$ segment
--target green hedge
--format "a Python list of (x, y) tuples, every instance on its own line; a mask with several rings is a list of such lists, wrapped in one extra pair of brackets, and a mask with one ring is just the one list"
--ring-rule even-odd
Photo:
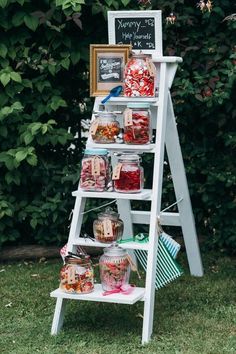
[[(107, 10), (147, 8), (139, 1), (107, 1), (59, 0), (55, 1), (0, 0), (0, 186), (0, 244), (12, 242), (23, 243), (63, 243), (68, 237), (68, 218), (73, 206), (71, 191), (76, 187), (79, 177), (79, 166), (84, 143), (81, 137), (81, 120), (90, 118), (92, 106), (88, 88), (89, 43), (107, 43), (107, 27), (106, 16)], [(215, 1), (212, 13), (201, 13), (194, 1), (170, 1), (153, 1), (149, 8), (162, 10), (165, 55), (181, 55), (185, 61), (179, 70), (172, 91), (180, 136), (197, 225), (198, 233), (206, 236), (206, 245), (232, 251), (236, 245), (234, 209), (235, 199), (235, 171), (234, 158), (236, 138), (233, 124), (236, 114), (233, 100), (235, 96), (235, 78), (236, 48), (234, 44), (236, 22), (222, 20), (233, 12), (231, 1)], [(170, 178), (167, 170), (163, 202), (171, 201), (172, 189)], [(165, 23), (165, 18), (172, 10), (177, 14), (177, 21), (173, 25)]]

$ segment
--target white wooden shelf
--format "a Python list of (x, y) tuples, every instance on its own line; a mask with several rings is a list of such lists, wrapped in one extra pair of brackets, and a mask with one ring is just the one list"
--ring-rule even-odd
[[(110, 243), (102, 243), (95, 240), (94, 241), (88, 238), (76, 237), (75, 241), (72, 243), (75, 245), (84, 246), (91, 247), (89, 246), (105, 248), (110, 246), (112, 244)], [(149, 249), (149, 243), (145, 243), (135, 242), (132, 241), (130, 242), (119, 243), (119, 246), (125, 249), (133, 249), (144, 250), (148, 251)]]
[(95, 143), (89, 139), (88, 140), (86, 147), (87, 148), (95, 149), (97, 148), (106, 149), (112, 151), (120, 151), (124, 152), (127, 151), (146, 152), (154, 153), (155, 151), (155, 144), (151, 144), (141, 145), (130, 144), (130, 145), (122, 143), (106, 144), (100, 144)]
[[(106, 106), (111, 105), (125, 105), (128, 103), (148, 103), (153, 106), (158, 106), (159, 102), (159, 101), (158, 97), (128, 97), (120, 96), (118, 97), (111, 97), (106, 103), (105, 102)], [(104, 98), (103, 96), (101, 97), (97, 97), (98, 104), (102, 104), (101, 102)]]
[(100, 192), (84, 191), (79, 188), (78, 189), (78, 190), (71, 193), (75, 197), (79, 196), (82, 197), (92, 198), (109, 199), (116, 199), (135, 200), (151, 200), (152, 196), (152, 190), (150, 189), (144, 189), (139, 193), (126, 193), (110, 192), (106, 191)]
[(131, 305), (137, 302), (138, 301), (143, 300), (145, 293), (145, 288), (135, 287), (131, 294), (127, 295), (120, 293), (112, 294), (104, 296), (104, 294), (103, 296), (104, 291), (102, 288), (101, 284), (95, 284), (94, 291), (88, 294), (78, 294), (68, 293), (64, 292), (59, 288), (50, 293), (51, 298), (52, 297), (64, 299), (80, 300), (85, 301), (94, 301), (112, 303), (128, 304)]

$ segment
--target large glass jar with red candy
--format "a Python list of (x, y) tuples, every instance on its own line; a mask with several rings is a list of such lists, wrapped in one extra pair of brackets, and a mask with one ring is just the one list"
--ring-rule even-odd
[(95, 239), (100, 242), (105, 243), (110, 243), (118, 240), (122, 237), (123, 233), (123, 221), (119, 218), (119, 214), (114, 211), (110, 208), (109, 207), (103, 212), (98, 214), (98, 218), (93, 222), (93, 231)]
[(65, 264), (62, 268), (60, 272), (60, 289), (65, 292), (82, 294), (80, 293), (91, 293), (94, 289), (94, 274), (92, 264), (90, 260), (90, 256), (86, 256), (82, 258), (65, 257)]
[(100, 275), (102, 287), (104, 291), (119, 290), (123, 286), (129, 284), (130, 268), (130, 263), (129, 263), (127, 251), (123, 249), (116, 244), (112, 244), (111, 246), (104, 249), (104, 254), (101, 256), (99, 261)]
[(112, 184), (111, 175), (110, 158), (106, 149), (86, 149), (82, 161), (81, 165), (80, 182), (80, 189), (87, 191), (104, 191), (110, 188), (110, 184)]
[(92, 123), (90, 130), (91, 136), (92, 136), (92, 140), (96, 143), (104, 143), (102, 144), (110, 143), (114, 143), (120, 131), (120, 127), (119, 123), (116, 119), (116, 115), (111, 112), (99, 112), (96, 118)]
[(146, 103), (129, 103), (126, 110), (124, 112), (124, 132), (123, 139), (126, 144), (146, 144), (150, 143), (152, 137), (151, 120), (150, 105)]
[(155, 66), (152, 61), (150, 56), (143, 54), (133, 54), (129, 60), (125, 67), (124, 76), (124, 96), (129, 97), (155, 97), (155, 81), (156, 71)]
[(137, 155), (131, 154), (124, 154), (118, 157), (118, 162), (114, 169), (112, 178), (114, 183), (114, 189), (116, 192), (127, 193), (137, 193), (142, 191), (143, 185), (143, 169), (140, 165), (141, 158)]

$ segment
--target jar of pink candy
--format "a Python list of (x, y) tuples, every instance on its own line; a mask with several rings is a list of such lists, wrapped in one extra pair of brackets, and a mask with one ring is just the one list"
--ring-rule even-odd
[(155, 81), (156, 71), (155, 66), (152, 61), (150, 56), (141, 53), (139, 54), (133, 54), (126, 65), (124, 75), (125, 79), (124, 80), (125, 84), (124, 89), (124, 96), (129, 97), (155, 97)]
[(87, 191), (104, 191), (112, 187), (111, 183), (111, 171), (110, 158), (106, 149), (86, 149), (82, 161), (80, 179), (80, 189)]
[(100, 258), (99, 262), (100, 274), (101, 282), (103, 290), (108, 291), (119, 289), (124, 286), (128, 285), (129, 281), (130, 271), (130, 267), (129, 256), (126, 250), (120, 247), (115, 243), (105, 249), (104, 248), (104, 253)]

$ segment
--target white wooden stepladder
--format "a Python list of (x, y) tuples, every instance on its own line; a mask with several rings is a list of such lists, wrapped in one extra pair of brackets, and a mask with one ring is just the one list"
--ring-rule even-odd
[[(147, 102), (151, 104), (152, 121), (153, 129), (156, 129), (156, 142), (146, 145), (104, 144), (94, 144), (89, 137), (86, 148), (107, 148), (110, 152), (127, 151), (141, 153), (154, 153), (153, 178), (152, 190), (145, 189), (140, 193), (134, 194), (111, 192), (87, 192), (79, 189), (71, 194), (76, 197), (68, 243), (68, 251), (73, 251), (76, 245), (99, 247), (103, 248), (109, 246), (105, 244), (80, 237), (80, 232), (83, 219), (83, 213), (85, 206), (86, 198), (95, 198), (116, 199), (120, 216), (124, 223), (124, 238), (129, 238), (133, 236), (133, 224), (149, 224), (149, 243), (128, 242), (119, 246), (132, 250), (146, 250), (148, 254), (145, 288), (136, 287), (130, 295), (114, 294), (107, 296), (102, 295), (103, 291), (100, 284), (95, 284), (95, 290), (89, 294), (68, 294), (59, 289), (52, 292), (51, 296), (57, 298), (56, 306), (52, 325), (51, 334), (56, 335), (62, 326), (66, 301), (69, 299), (89, 301), (109, 302), (125, 304), (133, 304), (138, 301), (144, 301), (144, 306), (142, 340), (143, 344), (149, 342), (153, 328), (154, 303), (155, 295), (155, 276), (158, 240), (157, 218), (159, 218), (162, 225), (181, 226), (183, 234), (190, 271), (192, 275), (203, 276), (203, 270), (196, 232), (185, 172), (175, 119), (171, 98), (170, 90), (178, 64), (182, 62), (182, 58), (174, 57), (153, 56), (153, 61), (157, 67), (157, 71), (160, 78), (159, 83), (159, 96), (154, 98), (133, 98), (119, 97), (110, 99), (106, 105), (108, 111), (124, 111), (128, 102)], [(166, 149), (172, 176), (176, 200), (180, 200), (177, 213), (167, 212), (161, 212), (161, 204), (164, 152), (165, 146)], [(151, 205), (150, 211), (139, 211), (131, 210), (130, 200), (150, 201)], [(93, 111), (101, 110), (102, 97), (96, 97)]]

